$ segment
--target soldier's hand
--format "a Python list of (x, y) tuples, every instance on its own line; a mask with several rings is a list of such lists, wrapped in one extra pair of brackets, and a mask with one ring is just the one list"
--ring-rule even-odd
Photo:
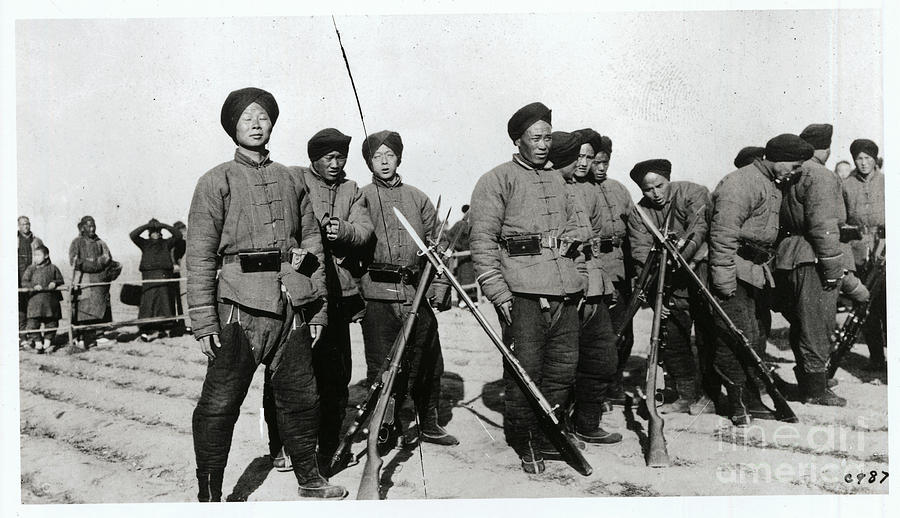
[(43, 289), (41, 285), (40, 284), (36, 284), (33, 286), (33, 290), (40, 291)]
[(312, 341), (311, 348), (314, 348), (321, 339), (324, 334), (325, 326), (320, 324), (309, 324), (309, 330)]
[(823, 282), (823, 289), (826, 291), (830, 291), (835, 289), (839, 286), (841, 282), (840, 278), (836, 279), (825, 279)]
[(202, 353), (212, 360), (216, 358), (216, 352), (221, 346), (218, 340), (218, 334), (213, 334), (208, 336), (204, 337), (200, 340)]
[(340, 229), (341, 223), (340, 219), (335, 217), (331, 217), (327, 222), (325, 226), (326, 238), (331, 241), (337, 239)]
[(670, 316), (671, 310), (664, 303), (661, 308), (661, 316), (664, 320)]
[(299, 271), (305, 257), (308, 252), (302, 248), (293, 248), (292, 251), (291, 266), (295, 271)]
[(48, 285), (47, 288), (50, 290), (54, 290), (56, 287), (57, 286), (55, 282), (51, 281)]
[(512, 300), (503, 303), (497, 306), (497, 308), (501, 316), (507, 325), (512, 325), (512, 318), (511, 314), (512, 306)]

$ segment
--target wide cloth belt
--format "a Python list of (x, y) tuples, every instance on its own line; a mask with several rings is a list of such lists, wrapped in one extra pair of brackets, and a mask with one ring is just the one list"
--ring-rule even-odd
[[(221, 266), (222, 265), (239, 262), (239, 254), (235, 253), (236, 254), (225, 254), (219, 257)], [(293, 254), (290, 250), (281, 252), (281, 261), (291, 263)]]

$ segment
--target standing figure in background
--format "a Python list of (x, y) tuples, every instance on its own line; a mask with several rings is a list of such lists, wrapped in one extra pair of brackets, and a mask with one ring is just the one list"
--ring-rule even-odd
[[(721, 180), (712, 195), (712, 211), (708, 233), (710, 290), (717, 298), (726, 314), (744, 335), (760, 357), (764, 356), (771, 319), (769, 294), (775, 283), (770, 264), (774, 256), (774, 247), (779, 231), (779, 218), (782, 202), (782, 189), (813, 154), (813, 148), (797, 135), (783, 134), (768, 140), (765, 149), (765, 159), (756, 158), (752, 163), (729, 173)], [(724, 323), (715, 318), (716, 334), (715, 367), (726, 387), (732, 423), (736, 426), (747, 426), (752, 421), (745, 392), (748, 380), (755, 378), (756, 374), (739, 345), (734, 344)]]
[[(175, 316), (184, 316), (181, 280), (184, 276), (185, 271), (183, 259), (186, 251), (187, 226), (181, 221), (177, 221), (173, 224), (173, 228), (179, 231), (182, 237), (171, 249), (174, 275), (174, 279), (170, 286), (175, 304)], [(169, 332), (170, 336), (180, 336), (190, 331), (187, 321), (183, 319), (174, 322), (172, 327)]]
[[(327, 128), (316, 133), (307, 143), (310, 167), (290, 167), (304, 182), (308, 190), (310, 203), (318, 223), (324, 248), (326, 283), (328, 294), (328, 327), (313, 352), (313, 364), (320, 401), (321, 418), (317, 453), (321, 470), (326, 469), (337, 447), (349, 397), (349, 384), (352, 373), (350, 323), (361, 320), (366, 309), (358, 287), (364, 246), (371, 240), (373, 230), (364, 201), (355, 182), (346, 178), (345, 168), (351, 139), (335, 128)], [(279, 434), (274, 397), (271, 381), (267, 376), (264, 383), (263, 405), (269, 436), (269, 445), (274, 467), (280, 471), (288, 471), (292, 468), (290, 458), (286, 456)]]
[[(360, 189), (375, 231), (366, 273), (361, 278), (361, 289), (366, 301), (366, 312), (362, 325), (367, 368), (367, 380), (370, 384), (379, 373), (394, 341), (402, 329), (404, 321), (410, 310), (424, 260), (418, 253), (418, 248), (398, 220), (392, 209), (396, 207), (408, 220), (422, 240), (429, 244), (438, 239), (437, 233), (440, 225), (434, 206), (422, 191), (403, 182), (396, 170), (402, 160), (403, 144), (399, 133), (386, 130), (370, 134), (362, 145), (362, 154), (373, 174), (372, 183)], [(422, 303), (405, 352), (409, 360), (408, 383), (398, 383), (398, 391), (408, 390), (412, 402), (407, 398), (398, 419), (404, 428), (403, 441), (407, 447), (415, 444), (420, 436), (426, 442), (449, 446), (456, 445), (459, 441), (440, 425), (438, 417), (441, 389), (441, 378), (444, 368), (437, 321), (430, 305)], [(449, 285), (440, 276), (433, 281), (428, 293), (428, 299), (444, 301)], [(421, 429), (416, 428), (413, 412), (418, 412)], [(449, 307), (441, 305), (437, 309), (444, 310)]]
[[(60, 302), (63, 295), (56, 289), (65, 283), (60, 270), (50, 261), (49, 250), (42, 244), (36, 247), (33, 252), (33, 264), (28, 267), (23, 275), (22, 285), (36, 291), (29, 293), (27, 313), (28, 323), (26, 328), (30, 331), (39, 331), (43, 324), (45, 328), (52, 329), (57, 327), (61, 316)], [(37, 332), (28, 334), (31, 347), (37, 349), (38, 354), (43, 354), (51, 347), (51, 343), (56, 334), (55, 329), (43, 333)]]
[[(873, 255), (878, 241), (885, 238), (885, 200), (884, 175), (877, 167), (878, 147), (873, 141), (866, 139), (856, 139), (849, 148), (856, 167), (843, 183), (843, 195), (847, 212), (847, 224), (856, 227), (857, 233), (850, 240), (857, 272), (861, 278), (866, 279), (873, 268), (876, 259)], [(884, 349), (886, 343), (885, 335), (886, 329), (886, 290), (881, 290), (870, 303), (870, 312), (863, 329), (863, 333), (869, 350), (869, 371), (886, 371), (886, 365)]]
[(849, 176), (853, 169), (853, 165), (849, 162), (845, 160), (842, 160), (836, 163), (834, 172), (840, 179), (842, 181), (846, 180)]
[(597, 147), (590, 169), (597, 187), (600, 199), (599, 211), (602, 222), (597, 251), (604, 274), (612, 283), (613, 291), (603, 297), (608, 306), (614, 332), (624, 327), (624, 340), (618, 352), (618, 363), (615, 385), (608, 391), (606, 405), (614, 404), (624, 405), (625, 401), (623, 382), (624, 369), (631, 352), (634, 340), (632, 322), (626, 320), (627, 306), (632, 293), (633, 268), (627, 231), (627, 223), (634, 206), (630, 193), (622, 183), (609, 177), (608, 172), (612, 150), (612, 140), (607, 136), (601, 136), (596, 143)]
[(580, 250), (584, 258), (588, 279), (584, 300), (579, 309), (580, 326), (577, 369), (574, 390), (574, 431), (579, 438), (587, 442), (597, 444), (612, 444), (622, 440), (621, 434), (608, 432), (600, 426), (608, 391), (615, 382), (618, 359), (616, 348), (616, 336), (611, 326), (609, 309), (602, 298), (614, 289), (610, 281), (604, 274), (599, 257), (593, 252), (598, 249), (602, 223), (599, 207), (599, 193), (589, 178), (590, 164), (594, 156), (593, 145), (597, 145), (601, 135), (588, 128), (572, 133), (552, 132), (553, 145), (548, 159), (564, 179), (573, 205), (581, 241)]
[[(17, 233), (18, 241), (18, 288), (22, 288), (22, 278), (25, 271), (33, 262), (33, 250), (44, 243), (31, 232), (31, 228), (30, 219), (23, 215), (18, 218), (18, 229)], [(27, 308), (29, 297), (29, 293), (18, 293), (18, 327), (19, 331), (24, 331), (27, 327)], [(29, 344), (25, 336), (20, 334), (20, 347)]]
[(826, 385), (826, 366), (831, 348), (831, 335), (834, 330), (839, 289), (847, 267), (839, 239), (839, 223), (843, 218), (843, 203), (839, 178), (823, 166), (829, 157), (833, 127), (829, 124), (813, 124), (804, 129), (799, 136), (813, 147), (813, 155), (785, 187), (780, 213), (780, 229), (775, 264), (776, 291), (783, 314), (790, 324), (789, 341), (796, 359), (795, 371), (802, 399), (806, 403), (843, 407), (847, 401), (832, 392)]
[[(470, 207), (468, 204), (463, 204), (462, 209), (463, 217), (451, 227), (447, 235), (448, 242), (455, 242), (453, 252), (469, 252), (469, 244), (471, 228), (469, 221), (469, 216), (468, 212)], [(463, 256), (455, 257), (455, 275), (462, 286), (468, 286), (475, 283), (474, 265), (471, 258), (471, 254)], [(468, 288), (466, 292), (472, 298), (476, 305), (478, 304), (477, 295), (477, 290), (474, 288)], [(460, 300), (459, 307), (464, 308), (465, 304)]]
[[(172, 226), (160, 222), (153, 217), (149, 222), (134, 229), (129, 236), (132, 241), (142, 252), (139, 268), (143, 279), (138, 319), (162, 317), (162, 318), (175, 316), (175, 303), (173, 283), (157, 281), (172, 279), (174, 274), (173, 248), (183, 241), (181, 232)], [(173, 326), (173, 321), (143, 324), (140, 328), (142, 340), (149, 342), (165, 335), (165, 330)], [(162, 238), (162, 229), (170, 231), (171, 237)], [(141, 233), (148, 231), (148, 238), (142, 238)]]
[[(84, 325), (112, 322), (110, 299), (110, 288), (109, 284), (79, 288), (78, 284), (107, 283), (119, 275), (115, 270), (118, 263), (113, 262), (108, 245), (97, 236), (95, 219), (88, 214), (77, 223), (80, 235), (73, 240), (69, 249), (69, 260), (75, 271), (74, 274), (76, 293), (71, 303), (75, 305), (74, 324)], [(87, 349), (96, 344), (98, 332), (92, 328), (77, 334), (80, 347)]]

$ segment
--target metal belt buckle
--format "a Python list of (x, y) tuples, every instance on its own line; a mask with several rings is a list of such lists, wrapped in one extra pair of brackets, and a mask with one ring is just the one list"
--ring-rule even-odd
[(552, 235), (548, 235), (548, 248), (553, 249), (557, 249), (559, 246), (559, 240), (556, 236)]

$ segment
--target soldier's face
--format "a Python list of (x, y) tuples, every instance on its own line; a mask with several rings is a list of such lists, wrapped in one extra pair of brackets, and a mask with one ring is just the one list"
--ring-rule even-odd
[(259, 150), (263, 149), (270, 139), (273, 124), (268, 114), (261, 106), (256, 103), (252, 103), (244, 110), (239, 119), (236, 128), (236, 141), (242, 147), (253, 150)]
[(30, 220), (24, 217), (23, 218), (19, 218), (18, 223), (18, 230), (23, 234), (27, 235), (30, 231)]
[(564, 179), (569, 180), (574, 176), (577, 168), (577, 162), (574, 162), (566, 166), (558, 169)]
[(596, 153), (591, 165), (594, 177), (597, 182), (602, 182), (606, 179), (610, 161), (610, 156), (605, 152), (601, 151)]
[(792, 162), (774, 162), (773, 167), (775, 174), (775, 179), (776, 183), (781, 184), (788, 182), (797, 174), (798, 174), (802, 166), (803, 161), (796, 161)]
[(39, 249), (35, 249), (34, 251), (33, 249), (33, 263), (34, 265), (38, 265), (42, 263), (46, 258), (45, 254), (44, 254), (43, 250)]
[(835, 171), (841, 179), (846, 179), (849, 175), (852, 169), (849, 163), (841, 162), (836, 167)]
[(590, 173), (591, 165), (595, 155), (593, 147), (589, 144), (583, 144), (581, 147), (578, 158), (575, 164), (576, 164), (574, 175), (579, 178), (585, 177)]
[(865, 153), (860, 152), (854, 159), (856, 167), (860, 174), (867, 175), (874, 171), (876, 159)]
[(396, 170), (398, 166), (399, 160), (395, 153), (386, 145), (382, 144), (375, 152), (370, 160), (373, 172), (377, 177), (383, 180), (389, 180), (396, 174)]
[(641, 182), (641, 189), (644, 196), (649, 201), (656, 207), (662, 207), (668, 201), (671, 189), (670, 182), (668, 179), (661, 175), (652, 172), (645, 175)]
[(526, 160), (531, 163), (538, 166), (542, 166), (547, 162), (548, 156), (552, 142), (551, 132), (552, 128), (550, 124), (544, 121), (537, 121), (529, 127), (519, 139), (515, 142), (519, 150), (520, 155)]
[(326, 181), (331, 182), (336, 181), (342, 172), (347, 160), (347, 156), (337, 151), (332, 151), (317, 160), (313, 164), (315, 169)]

